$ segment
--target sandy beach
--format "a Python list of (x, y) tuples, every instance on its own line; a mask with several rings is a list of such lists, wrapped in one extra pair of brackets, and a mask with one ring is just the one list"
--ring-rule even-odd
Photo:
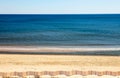
[(18, 71), (16, 72), (31, 71), (57, 71), (62, 70), (67, 71), (76, 70), (85, 71), (89, 70), (102, 71), (119, 71), (120, 69), (120, 57), (118, 56), (86, 56), (78, 55), (80, 56), (74, 55), (27, 55), (11, 54), (0, 54), (0, 72), (11, 72)]

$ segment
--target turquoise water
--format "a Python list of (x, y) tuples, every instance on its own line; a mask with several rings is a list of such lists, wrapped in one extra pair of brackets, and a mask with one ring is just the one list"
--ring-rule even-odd
[(113, 14), (109, 15), (105, 14), (107, 15), (0, 15), (0, 45), (27, 45), (32, 46), (30, 45), (45, 46), (100, 46), (119, 46), (120, 44), (120, 15), (115, 15)]

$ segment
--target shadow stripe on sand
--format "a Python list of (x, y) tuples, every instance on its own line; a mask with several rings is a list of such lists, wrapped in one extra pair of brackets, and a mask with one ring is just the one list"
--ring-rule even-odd
[(32, 76), (36, 77), (34, 78), (39, 78), (41, 76), (45, 75), (54, 76), (63, 75), (68, 76), (77, 75), (86, 76), (91, 75), (102, 76), (106, 75), (111, 76), (120, 76), (120, 71), (113, 72), (111, 71), (82, 71), (74, 70), (72, 71), (46, 71), (36, 72), (32, 71), (22, 72), (0, 72), (0, 76), (5, 77), (3, 78), (15, 76), (21, 77)]

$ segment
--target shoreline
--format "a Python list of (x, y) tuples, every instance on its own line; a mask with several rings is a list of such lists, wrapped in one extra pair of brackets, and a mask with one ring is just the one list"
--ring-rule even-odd
[(120, 46), (113, 47), (111, 46), (0, 46), (0, 52), (4, 51), (9, 52), (89, 52), (87, 51), (91, 52), (94, 51), (92, 52), (105, 51), (120, 51)]
[(120, 56), (120, 46), (113, 46), (115, 47), (111, 46), (0, 46), (0, 54), (18, 54), (25, 55), (23, 54), (28, 55), (83, 55), (98, 56), (100, 55), (105, 56)]

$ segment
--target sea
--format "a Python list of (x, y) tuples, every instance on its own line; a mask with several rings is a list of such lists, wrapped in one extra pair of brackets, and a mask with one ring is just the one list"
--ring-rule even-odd
[[(74, 49), (74, 47), (91, 47), (96, 49), (96, 47), (102, 47), (101, 49), (105, 47), (110, 48), (110, 49), (113, 48), (115, 49), (108, 52), (105, 51), (101, 52), (102, 51), (97, 52), (93, 52), (89, 53), (90, 52), (84, 53), (86, 52), (81, 52), (81, 54), (95, 54), (110, 55), (120, 55), (120, 46), (120, 14), (0, 14), (0, 46), (43, 46), (57, 47), (62, 46), (69, 46)], [(73, 54), (80, 54), (76, 52), (76, 53)], [(64, 52), (60, 52), (63, 53), (64, 55)], [(1, 54), (1, 50), (0, 52)]]

